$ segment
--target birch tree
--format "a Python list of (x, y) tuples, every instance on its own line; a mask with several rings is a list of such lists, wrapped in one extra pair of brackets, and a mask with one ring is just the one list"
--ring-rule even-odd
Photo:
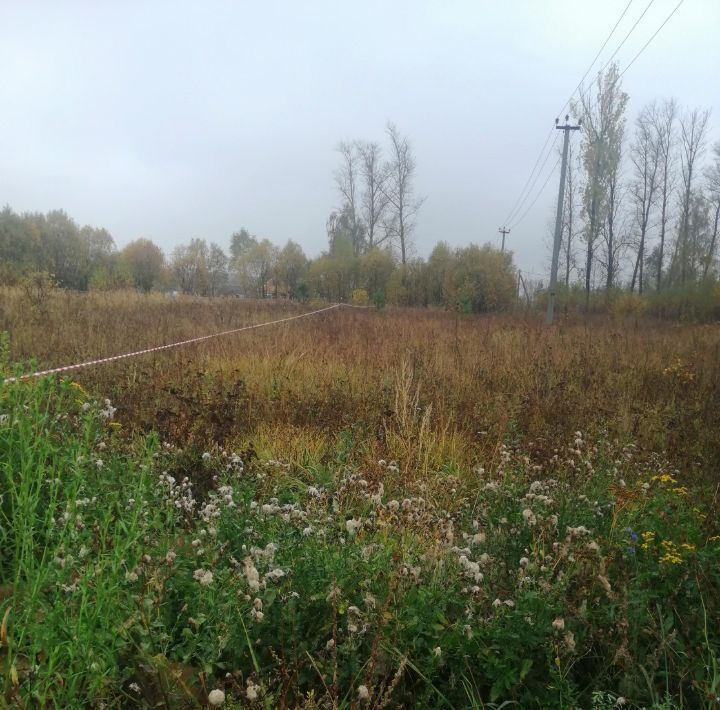
[(720, 142), (716, 142), (713, 148), (713, 162), (706, 172), (707, 189), (708, 199), (712, 213), (712, 227), (710, 243), (704, 265), (703, 272), (703, 279), (707, 278), (710, 269), (715, 259), (720, 215)]
[(387, 216), (384, 223), (388, 237), (396, 241), (400, 250), (401, 264), (406, 265), (412, 234), (415, 224), (415, 217), (422, 203), (422, 199), (417, 199), (414, 194), (415, 159), (408, 138), (401, 135), (397, 127), (392, 123), (388, 123), (386, 131), (390, 141), (391, 158), (386, 164), (382, 191), (387, 201)]
[(381, 245), (385, 238), (380, 229), (387, 206), (387, 199), (384, 192), (384, 184), (387, 176), (383, 169), (382, 162), (382, 153), (380, 145), (374, 142), (359, 142), (357, 148), (360, 159), (359, 171), (362, 182), (362, 188), (360, 202), (360, 214), (366, 228), (367, 250), (371, 251), (376, 247)]
[(365, 250), (365, 228), (359, 214), (360, 193), (359, 189), (361, 161), (357, 143), (342, 142), (338, 144), (337, 151), (341, 157), (341, 165), (335, 173), (335, 182), (342, 199), (342, 204), (340, 209), (333, 212), (328, 221), (328, 234), (332, 229), (336, 231), (338, 224), (342, 224), (342, 228), (347, 231), (351, 239), (355, 256), (361, 255)]
[(634, 178), (631, 188), (631, 198), (634, 204), (634, 217), (639, 232), (637, 250), (630, 291), (634, 291), (637, 283), (639, 294), (643, 293), (643, 275), (647, 236), (651, 211), (655, 203), (662, 155), (661, 142), (655, 128), (658, 121), (658, 108), (656, 102), (644, 107), (636, 120), (635, 137), (630, 151), (634, 172)]
[(665, 100), (653, 121), (654, 133), (660, 152), (659, 183), (658, 187), (660, 208), (660, 233), (656, 281), (656, 288), (660, 291), (662, 284), (667, 226), (669, 219), (670, 196), (674, 188), (675, 180), (675, 154), (676, 140), (675, 123), (677, 115), (677, 105), (674, 99)]
[(678, 236), (678, 256), (680, 260), (680, 284), (685, 285), (691, 268), (690, 237), (690, 221), (693, 204), (693, 188), (695, 183), (697, 164), (703, 153), (705, 147), (710, 111), (697, 109), (683, 115), (680, 121), (680, 148), (682, 184), (681, 197), (681, 211), (680, 230)]
[(344, 142), (340, 142), (335, 150), (341, 155), (341, 165), (336, 171), (334, 176), (336, 185), (343, 200), (341, 207), (341, 212), (347, 204), (353, 223), (358, 219), (358, 213), (357, 196), (358, 198), (359, 158), (355, 143)]
[(576, 215), (577, 205), (577, 176), (578, 170), (577, 155), (571, 141), (568, 148), (568, 155), (566, 179), (566, 187), (563, 210), (562, 255), (565, 288), (569, 288), (571, 271), (575, 266), (575, 253), (574, 248), (577, 225)]

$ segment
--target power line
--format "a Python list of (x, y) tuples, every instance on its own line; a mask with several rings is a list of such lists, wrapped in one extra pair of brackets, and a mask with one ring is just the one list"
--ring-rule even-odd
[[(627, 40), (653, 4), (654, 4), (655, 0), (649, 0), (648, 4), (627, 33), (610, 57), (601, 68), (597, 74), (602, 74), (625, 44)], [(585, 91), (581, 92), (580, 97), (581, 102), (585, 98), (586, 94), (592, 89), (592, 83)]]
[(660, 26), (655, 32), (637, 53), (620, 74), (621, 78), (625, 73), (634, 63), (664, 27), (684, 2), (686, 0), (680, 0), (680, 1)]
[[(532, 181), (528, 181), (529, 185), (524, 197), (520, 203), (512, 216), (512, 221), (510, 225), (511, 230), (520, 220), (515, 219), (520, 211), (525, 205), (528, 199), (532, 193), (536, 185), (542, 174), (549, 159), (552, 154), (558, 139), (556, 135), (546, 154), (542, 163), (535, 173), (534, 178), (531, 174)], [(538, 163), (543, 154), (542, 152), (538, 159)], [(546, 141), (546, 146), (548, 141)], [(543, 149), (544, 152), (545, 145)]]
[(548, 274), (542, 274), (526, 269), (518, 269), (518, 271), (522, 272), (523, 275), (529, 275), (541, 278), (545, 278)]
[[(522, 209), (525, 205), (526, 201), (532, 193), (537, 183), (544, 171), (548, 161), (553, 152), (553, 150), (556, 146), (558, 141), (558, 135), (555, 133), (555, 138), (541, 165), (528, 189), (525, 199), (520, 207)], [(527, 212), (527, 210), (525, 210), (520, 218), (514, 220), (509, 227), (511, 229), (520, 222)], [(533, 200), (533, 204), (537, 200), (538, 196), (537, 194)], [(542, 186), (539, 191), (542, 192)]]
[(556, 115), (560, 116), (568, 105), (577, 91), (581, 88), (584, 81), (602, 52), (605, 48), (612, 37), (615, 31), (631, 6), (634, 0), (630, 0), (615, 24), (584, 74), (580, 81)]
[(600, 74), (606, 69), (623, 46), (653, 4), (654, 4), (655, 0), (649, 0), (648, 4), (613, 53), (600, 70)]
[(560, 162), (561, 158), (559, 156), (557, 160), (540, 189), (533, 200), (517, 221), (513, 223), (512, 228), (514, 228), (523, 221), (523, 220), (535, 204), (543, 192), (549, 181), (555, 172)]
[[(554, 127), (551, 127), (547, 135), (531, 171), (523, 187), (510, 212), (502, 223), (508, 224), (517, 214), (522, 208), (532, 192), (532, 187), (530, 184), (534, 175), (537, 181), (536, 171), (542, 159), (551, 137), (554, 132)], [(579, 83), (558, 113), (559, 116), (571, 100), (576, 91), (580, 88), (583, 82), (591, 70), (598, 58), (609, 42), (634, 0), (629, 0), (628, 3), (592, 61)], [(546, 156), (543, 166), (547, 160)]]
[(553, 129), (552, 126), (548, 133), (544, 143), (532, 169), (513, 207), (503, 223), (507, 224), (521, 207), (521, 198), (524, 203), (524, 196), (530, 182), (541, 159), (553, 133)]
[[(530, 188), (526, 190), (541, 159), (552, 133), (551, 129), (520, 196), (516, 202), (510, 215), (517, 214), (532, 191), (534, 185), (542, 172), (552, 150), (547, 155)], [(623, 76), (643, 53), (683, 4), (686, 0), (680, 0), (670, 13), (620, 73), (619, 77)], [(613, 28), (583, 76), (580, 82), (563, 106), (563, 111), (580, 87), (632, 4), (633, 0), (630, 0)], [(609, 58), (599, 70), (599, 74), (602, 74), (625, 44), (628, 39), (645, 16), (655, 0), (649, 0), (647, 5)], [(537, 201), (560, 163), (560, 157), (555, 164), (532, 201), (519, 218), (510, 224), (510, 228), (516, 228), (529, 212)], [(591, 87), (582, 92), (579, 97), (582, 101)], [(528, 271), (524, 273), (533, 273)]]
[[(618, 45), (610, 57), (603, 65), (599, 71), (600, 75), (606, 69), (625, 44), (638, 25), (647, 13), (651, 6), (654, 4), (655, 0), (649, 0), (649, 2)], [(569, 103), (575, 93), (582, 84), (582, 82), (590, 71), (605, 47), (613, 35), (632, 3), (631, 0), (625, 7), (618, 20), (613, 27), (598, 53), (591, 64), (588, 68), (583, 78), (571, 95), (569, 99), (565, 102), (565, 107)], [(533, 183), (527, 191), (522, 199), (517, 202), (517, 207), (512, 211), (515, 215), (523, 207), (540, 175), (550, 154), (549, 152), (543, 164), (537, 174)], [(535, 197), (530, 207), (526, 209), (520, 217), (511, 224), (511, 229), (519, 224), (529, 211), (530, 208), (538, 199), (549, 179), (549, 175), (543, 186)], [(549, 134), (533, 169), (533, 173), (537, 166), (550, 138)], [(581, 101), (589, 91), (591, 87), (587, 87), (589, 88), (580, 94)], [(550, 174), (554, 172), (556, 165)], [(530, 183), (530, 178), (526, 184)], [(674, 10), (670, 17), (676, 11)], [(681, 0), (681, 4), (685, 0)], [(506, 222), (510, 221), (509, 218)], [(669, 20), (669, 16), (666, 21)]]

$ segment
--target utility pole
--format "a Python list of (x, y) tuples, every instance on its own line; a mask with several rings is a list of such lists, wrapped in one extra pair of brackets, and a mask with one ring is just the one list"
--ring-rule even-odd
[(504, 252), (505, 240), (505, 235), (510, 233), (510, 230), (503, 227), (498, 229), (498, 232), (502, 233), (502, 241), (501, 252), (505, 253)]
[(526, 297), (527, 306), (527, 310), (529, 310), (531, 304), (530, 297), (525, 281), (522, 276), (520, 272), (519, 273), (519, 279)]
[(579, 121), (575, 126), (569, 125), (569, 115), (565, 115), (565, 125), (558, 125), (560, 120), (556, 118), (556, 129), (563, 130), (564, 136), (560, 182), (557, 207), (553, 250), (546, 319), (547, 324), (552, 324), (554, 317), (554, 305), (556, 292), (558, 266), (562, 232), (562, 219), (569, 140), (570, 131), (579, 130), (581, 126)]

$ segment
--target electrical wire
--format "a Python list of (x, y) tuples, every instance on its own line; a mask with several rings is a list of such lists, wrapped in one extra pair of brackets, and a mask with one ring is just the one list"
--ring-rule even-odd
[(621, 78), (625, 73), (634, 63), (655, 38), (685, 1), (686, 0), (680, 0), (680, 1), (660, 26), (653, 34), (627, 65), (624, 70), (620, 74)]
[(555, 172), (561, 160), (561, 156), (558, 156), (558, 159), (549, 173), (541, 187), (530, 204), (520, 217), (513, 223), (512, 228), (514, 228), (522, 222), (525, 217), (529, 212), (543, 193), (550, 179)]
[(629, 1), (607, 37), (595, 56), (582, 78), (556, 115), (560, 116), (565, 109), (570, 103), (575, 94), (582, 86), (584, 81), (595, 64), (595, 63), (605, 48), (632, 4), (634, 0), (629, 0)]
[[(643, 53), (683, 4), (686, 0), (680, 0), (670, 13), (620, 73), (619, 77), (623, 76)], [(612, 36), (634, 0), (630, 0), (613, 28), (578, 85), (563, 106), (561, 113), (570, 102), (573, 96), (578, 90)], [(600, 75), (606, 69), (624, 45), (653, 4), (655, 0), (650, 0), (648, 4), (612, 54), (599, 71)], [(511, 224), (510, 229), (518, 226), (536, 203), (560, 163), (561, 158), (559, 157), (532, 201), (519, 218)], [(522, 207), (532, 191), (534, 185), (542, 172), (552, 150), (551, 148), (533, 182), (522, 201), (518, 198), (511, 214), (516, 214)], [(549, 141), (549, 133), (521, 194), (521, 198), (529, 184)], [(583, 100), (591, 87), (581, 93), (579, 99)], [(557, 138), (553, 145), (557, 143)]]
[[(504, 226), (510, 223), (522, 208), (532, 192), (531, 182), (535, 176), (535, 183), (539, 176), (535, 173), (542, 160), (551, 137), (554, 132), (554, 126), (551, 126), (535, 162), (521, 191), (507, 216), (503, 222)], [(561, 115), (563, 111), (570, 102), (576, 91), (581, 87), (583, 82), (595, 64), (598, 58), (609, 42), (634, 0), (629, 0), (623, 11), (608, 35), (578, 84), (566, 101), (557, 115)], [(641, 19), (649, 7), (648, 6), (639, 19)], [(543, 162), (543, 167), (547, 160), (548, 155)], [(638, 20), (630, 31), (638, 24)], [(539, 172), (543, 172), (541, 167)], [(655, 1), (651, 0), (650, 4)], [(623, 43), (627, 38), (628, 34)]]
[[(530, 204), (518, 218), (512, 221), (525, 204), (544, 169), (554, 146), (557, 142), (557, 138), (545, 157), (539, 170), (537, 170), (550, 140), (553, 127), (548, 134), (527, 180), (519, 196), (504, 223), (510, 223), (511, 230), (521, 223), (539, 198), (556, 169), (561, 159), (558, 159)], [(613, 35), (634, 0), (630, 0), (578, 84), (564, 104), (559, 113), (563, 111), (571, 101), (574, 94), (581, 88), (582, 84)], [(647, 5), (599, 71), (600, 75), (605, 70), (617, 55), (656, 0), (649, 0)], [(628, 64), (620, 75), (621, 77), (645, 50), (684, 2), (681, 0), (661, 25)], [(590, 88), (580, 94), (580, 100), (584, 99)]]
[[(656, 0), (649, 0), (648, 4), (617, 47), (610, 57), (601, 68), (597, 75), (601, 75), (617, 55), (640, 22), (654, 3)], [(592, 83), (587, 89), (581, 92), (579, 97), (580, 101), (583, 101), (585, 97), (592, 87)]]
[(547, 146), (554, 131), (554, 125), (548, 133), (544, 143), (532, 169), (513, 207), (504, 221), (503, 219), (503, 224), (507, 224), (516, 214), (524, 202), (527, 198), (526, 191), (541, 160)]
[[(544, 171), (546, 165), (558, 143), (559, 135), (557, 132), (555, 138), (541, 166), (537, 172), (533, 181), (527, 192), (527, 197), (529, 198), (533, 191), (537, 183)], [(517, 214), (508, 228), (511, 229), (519, 223), (523, 218), (517, 219)], [(537, 194), (533, 202), (537, 199)], [(526, 212), (522, 215), (526, 214)]]

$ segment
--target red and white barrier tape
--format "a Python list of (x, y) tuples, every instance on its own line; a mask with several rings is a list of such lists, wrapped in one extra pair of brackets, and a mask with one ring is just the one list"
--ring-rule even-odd
[(85, 368), (91, 366), (111, 362), (194, 343), (239, 332), (287, 322), (314, 315), (340, 307), (347, 304), (336, 304), (314, 311), (263, 323), (255, 324), (221, 332), (194, 338), (178, 342), (113, 356), (88, 361), (81, 363), (48, 369), (15, 377), (4, 378), (3, 384), (8, 384), (18, 381)]

